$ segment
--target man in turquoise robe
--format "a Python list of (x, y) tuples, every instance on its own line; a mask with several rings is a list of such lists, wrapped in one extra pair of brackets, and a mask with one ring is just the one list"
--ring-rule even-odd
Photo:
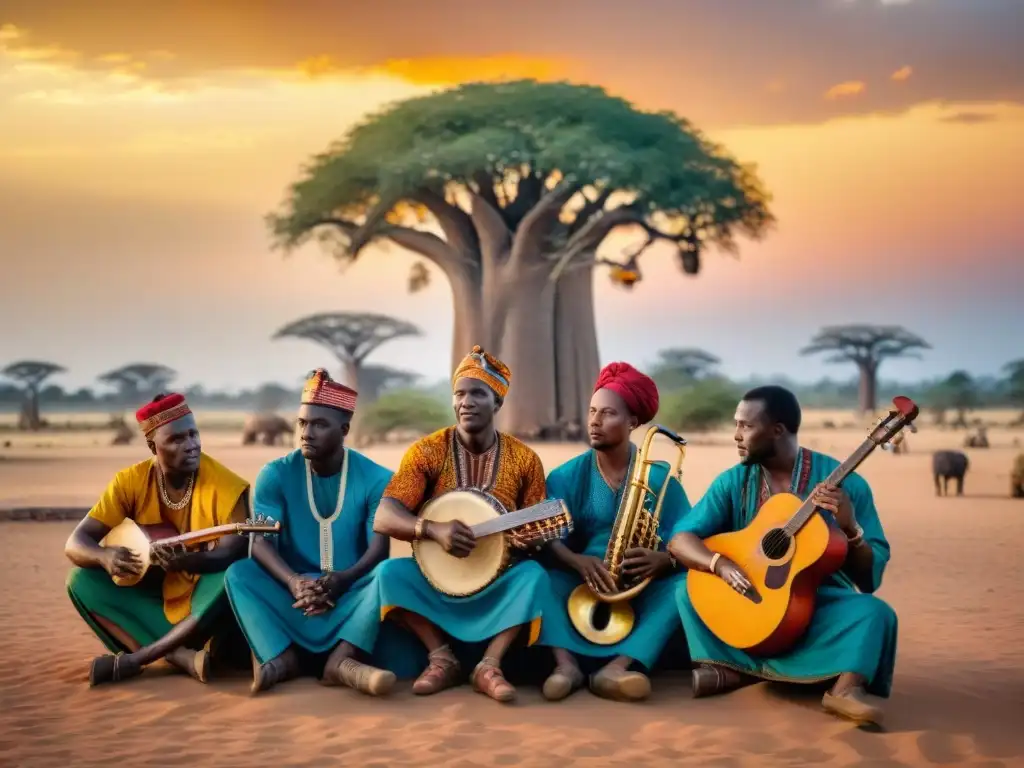
[(741, 593), (750, 584), (736, 564), (708, 549), (701, 540), (717, 534), (737, 531), (749, 524), (764, 501), (775, 493), (789, 492), (814, 501), (829, 523), (842, 529), (849, 541), (846, 563), (818, 589), (814, 615), (806, 634), (788, 651), (772, 658), (756, 657), (729, 646), (712, 634), (694, 611), (684, 581), (678, 585), (676, 596), (693, 663), (694, 696), (720, 693), (760, 679), (809, 683), (836, 680), (821, 702), (826, 711), (861, 723), (879, 723), (883, 714), (876, 698), (890, 695), (897, 642), (897, 618), (891, 607), (871, 594), (879, 588), (891, 553), (867, 482), (857, 474), (848, 475), (841, 489), (823, 483), (840, 462), (830, 457), (798, 446), (797, 434), (802, 414), (794, 394), (780, 387), (767, 386), (748, 391), (737, 407), (735, 437), (741, 463), (718, 476), (693, 510), (678, 521), (668, 550), (688, 569), (715, 573)]
[(275, 543), (261, 537), (254, 540), (250, 559), (235, 562), (227, 571), (225, 582), (231, 605), (254, 656), (254, 694), (298, 675), (300, 666), (299, 650), (312, 654), (329, 654), (321, 679), (327, 685), (345, 685), (376, 696), (388, 692), (396, 679), (394, 673), (356, 661), (356, 651), (373, 652), (379, 628), (379, 604), (371, 570), (389, 555), (387, 538), (373, 532), (375, 510), (393, 473), (343, 444), (356, 403), (356, 392), (331, 380), (325, 370), (316, 370), (304, 389), (298, 420), (302, 448), (267, 464), (256, 478), (253, 511), (283, 524)]
[[(626, 363), (612, 363), (604, 368), (598, 378), (589, 408), (588, 435), (592, 449), (554, 469), (547, 477), (548, 497), (563, 499), (573, 517), (574, 531), (563, 541), (552, 542), (547, 549), (560, 568), (548, 570), (552, 588), (546, 593), (539, 645), (552, 647), (557, 667), (544, 683), (543, 694), (549, 700), (562, 700), (583, 685), (584, 677), (574, 655), (607, 662), (588, 679), (591, 692), (609, 699), (634, 701), (646, 698), (652, 690), (647, 675), (629, 668), (635, 663), (652, 670), (667, 642), (681, 626), (674, 598), (675, 585), (684, 575), (662, 545), (655, 551), (633, 547), (624, 553), (623, 571), (632, 581), (651, 576), (654, 580), (629, 603), (635, 614), (633, 630), (626, 638), (609, 645), (593, 643), (582, 636), (571, 623), (566, 607), (570, 594), (583, 583), (598, 591), (615, 590), (615, 584), (603, 561), (620, 504), (637, 457), (637, 449), (629, 437), (638, 426), (651, 422), (657, 413), (659, 398), (655, 382)], [(690, 505), (680, 481), (669, 475), (670, 465), (660, 461), (651, 466), (650, 485), (654, 492), (649, 509), (666, 483), (658, 527), (664, 539)]]

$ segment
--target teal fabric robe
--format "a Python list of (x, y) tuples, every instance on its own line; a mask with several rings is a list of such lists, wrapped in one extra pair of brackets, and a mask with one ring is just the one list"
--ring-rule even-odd
[[(886, 698), (891, 690), (897, 642), (897, 617), (889, 605), (873, 595), (860, 593), (842, 569), (819, 587), (814, 615), (805, 636), (785, 654), (772, 658), (759, 658), (725, 644), (709, 631), (691, 606), (684, 578), (677, 587), (676, 597), (693, 663), (711, 663), (729, 667), (764, 679), (798, 682), (822, 682), (847, 672), (865, 676), (869, 692)], [(690, 513), (681, 518), (672, 533), (688, 532), (703, 538), (744, 528), (754, 517), (762, 502), (760, 468), (739, 464), (719, 475)], [(856, 518), (873, 553), (872, 592), (878, 589), (891, 554), (868, 483), (854, 472), (844, 481), (843, 488), (851, 500)], [(841, 463), (824, 454), (802, 449), (794, 471), (790, 490), (804, 499)], [(835, 522), (830, 514), (819, 510), (833, 526)]]
[[(298, 450), (267, 464), (259, 473), (254, 488), (253, 508), (256, 515), (264, 515), (282, 523), (281, 533), (270, 538), (284, 560), (295, 572), (315, 578), (328, 571), (343, 571), (353, 566), (365, 553), (373, 536), (373, 521), (380, 498), (393, 473), (349, 447), (342, 472), (329, 477), (312, 476), (313, 494), (319, 516), (329, 518), (335, 510), (342, 481), (345, 474), (345, 497), (339, 517), (322, 526), (314, 517), (308, 500), (305, 459)], [(227, 571), (225, 581), (231, 606), (255, 656), (263, 664), (293, 645), (312, 653), (327, 653), (344, 640), (349, 642), (383, 666), (402, 660), (380, 649), (374, 654), (380, 628), (380, 605), (372, 571), (350, 586), (330, 611), (310, 618), (291, 605), (294, 601), (288, 589), (251, 558), (234, 563)]]
[[(680, 627), (680, 620), (674, 597), (677, 584), (685, 576), (684, 572), (670, 573), (651, 582), (630, 604), (635, 614), (635, 623), (631, 634), (617, 644), (606, 646), (593, 644), (581, 636), (572, 625), (567, 612), (567, 601), (570, 593), (583, 582), (576, 572), (554, 567), (549, 570), (551, 588), (545, 595), (539, 645), (564, 649), (578, 655), (601, 659), (623, 655), (637, 661), (649, 670), (654, 666), (667, 642)], [(574, 520), (574, 531), (563, 541), (572, 551), (600, 558), (604, 557), (626, 481), (617, 491), (611, 488), (600, 473), (595, 450), (590, 450), (551, 471), (547, 478), (547, 491), (550, 498), (564, 500)], [(659, 522), (663, 551), (676, 522), (690, 510), (690, 503), (682, 486), (675, 477), (670, 477), (670, 466), (665, 462), (657, 462), (651, 469), (652, 488), (657, 492), (668, 482)]]

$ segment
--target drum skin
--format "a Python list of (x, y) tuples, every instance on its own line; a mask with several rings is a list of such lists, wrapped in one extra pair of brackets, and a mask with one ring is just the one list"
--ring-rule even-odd
[[(412, 543), (413, 556), (427, 581), (441, 593), (454, 597), (465, 597), (483, 590), (498, 577), (510, 561), (510, 550), (506, 534), (502, 532), (478, 538), (472, 552), (466, 558), (458, 558), (448, 553), (436, 542), (424, 539)], [(498, 502), (482, 492), (471, 490), (460, 490), (443, 493), (423, 507), (420, 517), (432, 522), (447, 522), (458, 520), (470, 527), (497, 517), (502, 513)]]

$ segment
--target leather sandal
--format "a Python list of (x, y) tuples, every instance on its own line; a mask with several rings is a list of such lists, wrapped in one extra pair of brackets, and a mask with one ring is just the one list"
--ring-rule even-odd
[(605, 667), (590, 676), (590, 689), (594, 694), (603, 698), (619, 701), (638, 701), (646, 699), (651, 694), (651, 686), (649, 678), (641, 672), (625, 670), (618, 667)]
[(459, 682), (460, 666), (449, 646), (445, 645), (428, 654), (428, 666), (414, 682), (412, 688), (413, 693), (419, 695), (431, 695), (453, 686)]
[(725, 693), (757, 682), (756, 678), (745, 675), (729, 668), (710, 664), (704, 664), (692, 670), (692, 685), (694, 698), (698, 698)]
[(883, 710), (872, 702), (862, 686), (852, 686), (837, 694), (828, 691), (824, 695), (822, 701), (823, 709), (830, 714), (850, 720), (860, 725), (868, 724), (875, 725), (881, 725), (883, 720)]
[(475, 667), (472, 676), (473, 689), (501, 703), (510, 703), (516, 700), (516, 690), (505, 678), (497, 659), (486, 657)]
[(582, 687), (585, 681), (585, 676), (577, 666), (564, 666), (560, 665), (548, 676), (543, 685), (542, 694), (549, 701), (561, 701)]

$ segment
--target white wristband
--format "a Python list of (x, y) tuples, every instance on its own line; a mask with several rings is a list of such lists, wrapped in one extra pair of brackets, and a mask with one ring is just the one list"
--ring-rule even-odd
[(719, 559), (720, 559), (721, 555), (720, 553), (714, 553), (714, 554), (711, 560), (709, 568), (709, 572), (713, 574), (715, 573), (715, 568)]

